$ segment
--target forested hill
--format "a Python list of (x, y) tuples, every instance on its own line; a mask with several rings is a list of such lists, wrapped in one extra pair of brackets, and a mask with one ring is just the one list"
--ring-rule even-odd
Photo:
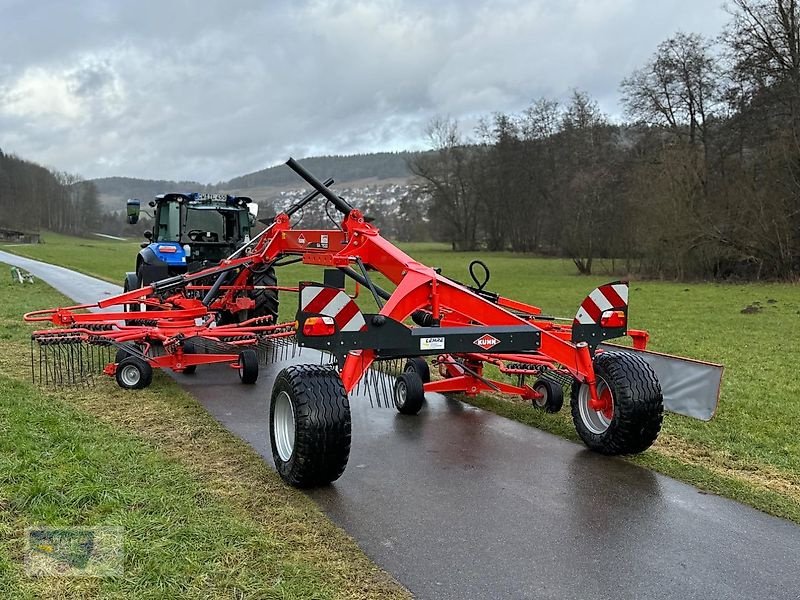
[[(107, 177), (93, 180), (101, 196), (105, 199), (133, 198), (148, 199), (158, 194), (170, 191), (244, 191), (255, 188), (296, 186), (300, 187), (305, 185), (297, 175), (282, 163), (259, 171), (237, 177), (228, 181), (210, 184), (186, 181), (147, 180), (124, 177)], [(332, 177), (340, 184), (372, 178), (380, 180), (409, 178), (411, 174), (408, 168), (408, 161), (418, 155), (412, 152), (382, 152), (384, 153), (361, 154), (345, 156), (324, 156), (301, 159), (302, 164), (320, 179)]]
[(40, 165), (11, 154), (4, 154), (0, 149), (0, 228), (21, 231), (38, 231), (42, 229), (73, 234), (81, 234), (96, 229), (102, 220), (96, 188), (91, 182), (83, 181), (78, 176), (63, 172), (52, 171)]
[[(411, 174), (408, 168), (408, 162), (418, 154), (411, 152), (382, 152), (384, 153), (361, 154), (342, 156), (324, 156), (301, 159), (302, 165), (322, 180), (332, 176), (339, 184), (371, 178), (382, 179), (408, 178)], [(284, 165), (280, 164), (221, 183), (219, 187), (230, 189), (245, 189), (259, 187), (279, 187), (296, 185), (301, 181), (295, 173)]]

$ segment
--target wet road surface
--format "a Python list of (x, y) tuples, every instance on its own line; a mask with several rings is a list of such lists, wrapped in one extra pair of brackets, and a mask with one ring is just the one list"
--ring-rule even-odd
[[(800, 527), (630, 464), (591, 453), (579, 445), (439, 395), (429, 394), (426, 406), (417, 417), (402, 416), (389, 409), (371, 408), (367, 398), (352, 397), (353, 447), (348, 468), (340, 480), (328, 488), (310, 492), (321, 508), (357, 540), (367, 554), (420, 598), (690, 599), (766, 598), (796, 600), (800, 597)], [(267, 434), (268, 397), (278, 366), (263, 368), (257, 386), (243, 386), (229, 367), (200, 367), (195, 375), (177, 378), (227, 428), (251, 445), (271, 463)], [(72, 274), (67, 289), (46, 274), (52, 266), (20, 265), (67, 293), (88, 293), (84, 276)], [(296, 361), (316, 362), (309, 350)], [(19, 258), (0, 253), (0, 261), (15, 261)]]

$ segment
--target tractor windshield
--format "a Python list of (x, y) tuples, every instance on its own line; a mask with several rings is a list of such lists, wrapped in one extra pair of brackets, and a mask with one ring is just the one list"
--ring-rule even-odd
[(213, 208), (188, 207), (186, 212), (185, 231), (189, 239), (198, 238), (198, 233), (202, 236), (196, 241), (215, 242), (235, 242), (239, 239), (238, 214), (236, 210), (228, 210)]

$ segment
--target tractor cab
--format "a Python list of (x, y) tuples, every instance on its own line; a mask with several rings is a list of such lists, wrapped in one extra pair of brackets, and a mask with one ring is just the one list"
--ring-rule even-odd
[[(258, 207), (249, 197), (220, 194), (190, 193), (170, 193), (156, 196), (149, 204), (153, 211), (153, 229), (144, 233), (147, 240), (143, 244), (136, 261), (136, 271), (126, 275), (126, 288), (133, 289), (145, 285), (162, 278), (210, 266), (227, 257), (250, 239), (251, 229), (255, 223)], [(133, 199), (127, 201), (128, 224), (137, 224), (140, 211), (140, 201)]]

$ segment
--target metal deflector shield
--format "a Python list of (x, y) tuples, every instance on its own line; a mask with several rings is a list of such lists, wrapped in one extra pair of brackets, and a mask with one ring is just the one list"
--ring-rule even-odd
[(665, 410), (705, 421), (711, 420), (716, 412), (724, 367), (720, 365), (643, 350), (604, 343), (600, 345), (601, 349), (625, 352), (641, 356), (654, 370), (662, 388)]

